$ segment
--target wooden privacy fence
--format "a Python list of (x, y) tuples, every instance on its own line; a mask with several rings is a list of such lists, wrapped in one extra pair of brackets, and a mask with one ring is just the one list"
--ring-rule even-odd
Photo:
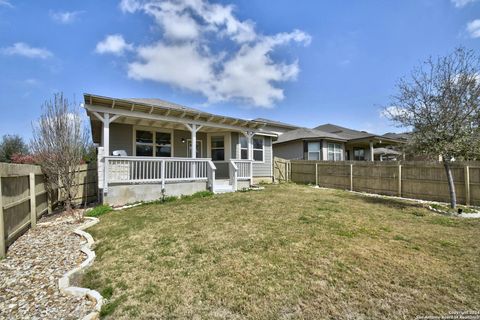
[[(32, 165), (0, 163), (0, 258), (5, 256), (6, 248), (10, 245), (22, 234), (31, 227), (35, 227), (38, 220), (43, 214), (50, 211), (57, 205), (59, 196), (58, 190), (54, 190), (49, 196), (45, 183), (45, 178), (39, 166)], [(79, 179), (80, 187), (75, 202), (77, 203), (88, 203), (96, 200), (97, 196), (97, 180), (96, 167), (91, 165), (82, 165), (80, 169)]]
[[(275, 158), (274, 169), (275, 179), (279, 181), (292, 181), (298, 183), (315, 184), (322, 187), (333, 188), (418, 199), (445, 202), (449, 202), (449, 193), (447, 180), (443, 164), (436, 162), (375, 162), (353, 161), (335, 162), (323, 161), (287, 160)], [(470, 205), (480, 205), (480, 162), (457, 162), (452, 164), (452, 172), (454, 179), (458, 203)], [(289, 173), (280, 173), (276, 168), (288, 168)]]

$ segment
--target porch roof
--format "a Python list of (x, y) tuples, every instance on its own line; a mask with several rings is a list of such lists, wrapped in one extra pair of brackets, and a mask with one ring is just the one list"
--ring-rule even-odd
[(263, 129), (268, 123), (256, 120), (248, 120), (213, 114), (159, 99), (117, 98), (108, 97), (85, 93), (84, 96), (84, 106), (91, 121), (92, 129), (94, 128), (94, 122), (100, 121), (94, 113), (107, 113), (120, 116), (119, 122), (138, 124), (144, 121), (143, 125), (158, 126), (168, 125), (172, 126), (179, 125), (185, 131), (184, 124), (194, 124), (215, 129), (243, 132), (253, 132), (256, 134), (277, 137), (276, 133)]

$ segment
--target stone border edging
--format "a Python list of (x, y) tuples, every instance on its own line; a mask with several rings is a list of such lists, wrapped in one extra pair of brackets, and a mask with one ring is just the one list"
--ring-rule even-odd
[(93, 237), (88, 232), (82, 231), (96, 224), (100, 221), (98, 218), (89, 217), (85, 217), (89, 222), (74, 230), (74, 233), (86, 239), (86, 243), (82, 245), (80, 250), (87, 255), (87, 259), (83, 261), (80, 265), (64, 274), (58, 281), (59, 288), (60, 292), (71, 295), (90, 298), (96, 301), (95, 310), (85, 316), (82, 320), (88, 320), (97, 319), (99, 316), (99, 312), (103, 303), (103, 298), (98, 291), (86, 288), (71, 286), (71, 279), (77, 274), (82, 272), (93, 263), (95, 256), (95, 252), (91, 250), (94, 243)]

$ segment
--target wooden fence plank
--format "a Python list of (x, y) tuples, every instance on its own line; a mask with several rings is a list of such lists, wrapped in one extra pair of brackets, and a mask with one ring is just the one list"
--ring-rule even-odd
[(36, 195), (35, 188), (36, 190), (35, 179), (35, 173), (31, 172), (29, 175), (29, 179), (30, 205), (30, 224), (32, 228), (36, 227), (37, 218), (36, 209)]
[(4, 258), (5, 257), (6, 249), (6, 236), (4, 219), (3, 206), (2, 185), (2, 178), (0, 175), (0, 258)]
[[(284, 163), (286, 171), (283, 176), (296, 183), (312, 184), (314, 183), (320, 186), (348, 190), (381, 194), (435, 201), (448, 202), (449, 198), (448, 184), (443, 164), (438, 162), (379, 162), (347, 161), (339, 162), (327, 161), (287, 160), (275, 158), (278, 163)], [(452, 168), (457, 196), (458, 204), (480, 205), (480, 162), (456, 162)], [(278, 175), (279, 171), (274, 173)]]

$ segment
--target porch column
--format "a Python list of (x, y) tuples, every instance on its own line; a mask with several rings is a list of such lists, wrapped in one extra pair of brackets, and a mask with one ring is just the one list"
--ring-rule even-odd
[[(103, 126), (102, 134), (103, 160), (103, 177), (99, 176), (99, 181), (103, 181), (103, 192), (105, 195), (108, 191), (108, 159), (104, 159), (110, 155), (109, 142), (110, 142), (109, 135), (109, 125), (121, 116), (119, 115), (113, 115), (111, 118), (109, 113), (103, 113), (103, 116), (96, 112), (92, 113), (102, 122)], [(98, 169), (100, 174), (100, 166)]]
[(373, 163), (374, 159), (374, 152), (373, 141), (370, 141), (370, 159)]
[(110, 118), (110, 114), (106, 113), (104, 114), (103, 127), (103, 138), (104, 156), (108, 157), (110, 153), (109, 146), (109, 130)]
[[(196, 132), (200, 130), (202, 126), (195, 124), (184, 124), (191, 133), (191, 157), (192, 159), (196, 159), (196, 143), (197, 141), (196, 136)], [(192, 178), (196, 178), (196, 166), (194, 162), (193, 161), (191, 169), (192, 177)]]

